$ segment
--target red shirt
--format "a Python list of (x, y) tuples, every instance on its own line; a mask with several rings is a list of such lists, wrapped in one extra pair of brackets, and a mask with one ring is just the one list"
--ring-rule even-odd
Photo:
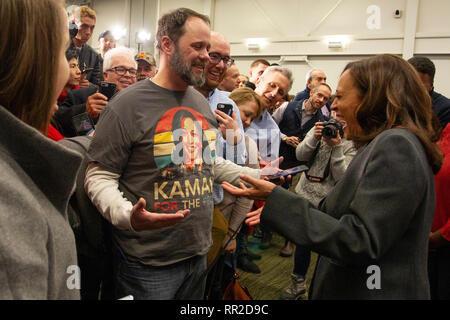
[(49, 127), (47, 135), (49, 138), (55, 141), (58, 141), (63, 139), (64, 138), (58, 130), (50, 124)]
[[(63, 92), (62, 92), (59, 97), (58, 99), (58, 103), (63, 103), (67, 97), (67, 94)], [(81, 87), (77, 86), (74, 86), (71, 90), (79, 89)]]
[(443, 164), (439, 172), (435, 175), (436, 205), (435, 214), (431, 231), (434, 232), (441, 229), (442, 237), (449, 241), (450, 241), (450, 124), (447, 125), (442, 134), (439, 142), (439, 146), (444, 156)]

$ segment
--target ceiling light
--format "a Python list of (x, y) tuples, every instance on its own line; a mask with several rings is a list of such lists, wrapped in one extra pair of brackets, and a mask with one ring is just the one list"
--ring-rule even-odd
[(251, 38), (246, 40), (246, 45), (249, 50), (258, 50), (265, 47), (268, 43), (269, 42), (265, 39), (261, 38)]
[(344, 35), (332, 35), (334, 36), (329, 36), (325, 37), (325, 42), (328, 46), (328, 48), (341, 48), (346, 47), (346, 45), (351, 41), (350, 36)]
[(150, 33), (145, 30), (141, 30), (140, 32), (139, 30), (138, 37), (139, 41), (142, 43), (146, 41), (149, 41), (151, 37), (151, 33)]
[(116, 41), (121, 39), (121, 38), (125, 37), (127, 31), (128, 30), (120, 26), (116, 26), (112, 28), (111, 29), (112, 34)]

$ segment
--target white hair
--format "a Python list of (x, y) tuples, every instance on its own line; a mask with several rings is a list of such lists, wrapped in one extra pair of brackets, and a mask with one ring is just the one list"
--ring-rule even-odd
[(107, 71), (107, 70), (111, 69), (112, 65), (112, 58), (116, 56), (129, 57), (132, 62), (133, 60), (136, 69), (137, 67), (137, 63), (134, 58), (134, 57), (136, 53), (134, 49), (122, 46), (108, 50), (107, 52), (106, 52), (103, 63), (103, 72)]
[(262, 79), (269, 73), (278, 72), (280, 73), (288, 79), (290, 84), (289, 86), (289, 90), (287, 91), (290, 91), (292, 87), (294, 79), (293, 78), (292, 73), (289, 69), (279, 66), (270, 66), (266, 68), (261, 76), (261, 80)]

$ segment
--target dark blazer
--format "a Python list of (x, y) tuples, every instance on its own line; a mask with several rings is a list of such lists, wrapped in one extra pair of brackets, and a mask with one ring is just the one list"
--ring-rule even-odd
[[(307, 123), (301, 128), (302, 118), (302, 107), (304, 100), (299, 101), (290, 102), (287, 107), (279, 124), (279, 128), (282, 133), (288, 136), (295, 136), (302, 140), (317, 121), (325, 121), (325, 118), (320, 110), (317, 111)], [(301, 164), (302, 163), (296, 159), (296, 149), (288, 144), (284, 141), (281, 141), (280, 146), (279, 155), (284, 157), (284, 161), (280, 164), (280, 168), (287, 169)]]
[[(72, 90), (67, 94), (67, 97), (62, 105), (60, 105), (58, 110), (54, 116), (54, 122), (56, 123), (57, 129), (61, 132), (63, 136), (68, 137), (72, 137), (77, 136), (76, 130), (72, 122), (72, 117), (79, 114), (86, 112), (86, 103), (89, 96), (97, 92), (97, 87), (91, 87), (87, 88), (83, 88)], [(97, 119), (92, 119), (95, 124)]]
[(432, 107), (442, 125), (442, 128), (445, 128), (446, 126), (450, 121), (450, 99), (449, 99), (442, 95), (434, 91), (431, 91), (430, 96), (431, 94), (432, 102)]
[[(435, 206), (435, 196), (433, 174), (422, 146), (416, 136), (404, 129), (391, 129), (380, 134), (368, 144), (360, 149), (349, 166), (344, 176), (317, 209), (302, 197), (277, 186), (270, 195), (261, 216), (262, 223), (299, 245), (307, 247), (320, 254), (310, 289), (310, 298), (315, 299), (430, 299), (427, 268), (428, 239)], [(373, 274), (369, 267), (374, 265), (380, 268), (380, 289), (369, 289), (367, 283), (373, 283), (370, 278)]]

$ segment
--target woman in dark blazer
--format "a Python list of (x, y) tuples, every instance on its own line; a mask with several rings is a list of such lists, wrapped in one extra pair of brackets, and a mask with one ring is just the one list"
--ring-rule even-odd
[(224, 188), (232, 193), (266, 201), (265, 209), (249, 213), (247, 223), (252, 224), (262, 223), (299, 245), (307, 247), (320, 254), (309, 294), (311, 299), (430, 299), (427, 272), (427, 256), (428, 240), (435, 204), (433, 176), (439, 169), (442, 163), (442, 156), (435, 143), (435, 133), (431, 124), (432, 112), (430, 99), (415, 70), (405, 61), (393, 55), (381, 55), (348, 64), (340, 78), (332, 108), (347, 124), (344, 130), (347, 138), (353, 141), (358, 150), (345, 175), (317, 208), (301, 197), (269, 182), (242, 176), (242, 180), (251, 184), (252, 189), (241, 185), (240, 189), (225, 183)]

